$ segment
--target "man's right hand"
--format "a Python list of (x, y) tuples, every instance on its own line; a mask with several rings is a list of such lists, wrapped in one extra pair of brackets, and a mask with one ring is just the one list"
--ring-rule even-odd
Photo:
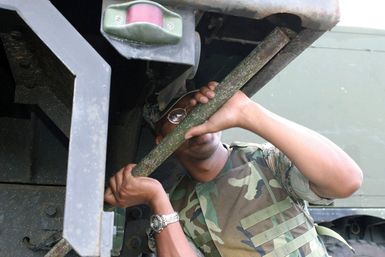
[(105, 192), (104, 198), (106, 202), (114, 206), (124, 207), (124, 208), (140, 204), (146, 204), (153, 205), (157, 197), (163, 193), (165, 194), (164, 190), (160, 182), (154, 179), (146, 177), (134, 177), (132, 174), (132, 170), (135, 166), (135, 164), (129, 164), (117, 172), (114, 176), (110, 178), (109, 185)]
[[(189, 129), (185, 134), (185, 138), (188, 139), (192, 137), (202, 135), (208, 133), (213, 133), (221, 131), (229, 128), (238, 127), (244, 128), (244, 120), (243, 116), (248, 116), (247, 111), (250, 105), (254, 105), (254, 102), (246, 95), (242, 91), (238, 91), (205, 122), (202, 124)], [(204, 104), (215, 98), (215, 90), (218, 85), (218, 82), (211, 81), (207, 85), (202, 87), (199, 92), (195, 93), (194, 98), (190, 102), (191, 105), (194, 106), (199, 103)]]

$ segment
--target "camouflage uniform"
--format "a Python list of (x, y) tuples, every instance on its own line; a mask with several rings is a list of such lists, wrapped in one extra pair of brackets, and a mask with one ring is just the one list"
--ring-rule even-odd
[(263, 145), (255, 144), (237, 144), (230, 146), (230, 154), (225, 166), (215, 179), (206, 183), (198, 183), (186, 175), (178, 183), (170, 192), (170, 199), (175, 210), (179, 212), (184, 231), (189, 240), (206, 256), (242, 257), (247, 256), (273, 256), (277, 257), (286, 256), (328, 256), (315, 231), (314, 224), (306, 209), (304, 200), (319, 203), (329, 203), (329, 200), (320, 198), (309, 189), (309, 183), (303, 176), (279, 150), (270, 144)]

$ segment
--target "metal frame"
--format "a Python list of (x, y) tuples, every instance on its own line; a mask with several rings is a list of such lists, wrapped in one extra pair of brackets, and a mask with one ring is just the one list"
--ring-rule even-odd
[(310, 29), (304, 29), (294, 36), (294, 38), (289, 42), (287, 46), (280, 51), (264, 68), (250, 80), (247, 83), (243, 88), (242, 91), (246, 94), (251, 97), (273, 78), (277, 74), (299, 55), (302, 52), (324, 33), (324, 31), (318, 31)]
[(339, 18), (339, 9), (338, 0), (321, 0), (305, 1), (291, 0), (281, 1), (261, 0), (257, 1), (253, 0), (239, 0), (235, 1), (221, 0), (155, 0), (158, 2), (167, 5), (178, 7), (189, 7), (193, 9), (198, 9), (206, 11), (216, 12), (256, 19), (261, 19), (273, 14), (282, 13), (288, 13), (296, 15), (300, 17), (302, 21), (302, 25), (307, 28), (321, 30), (328, 30), (335, 26)]
[(69, 150), (66, 194), (63, 236), (80, 256), (100, 256), (103, 251), (105, 257), (109, 255), (109, 251), (102, 247), (102, 242), (109, 242), (111, 234), (107, 232), (105, 238), (102, 231), (112, 231), (112, 220), (103, 214), (103, 197), (105, 177), (106, 150), (111, 68), (99, 55), (81, 36), (53, 5), (47, 0), (0, 0), (0, 8), (17, 11), (18, 14), (47, 46), (76, 77), (74, 87)]

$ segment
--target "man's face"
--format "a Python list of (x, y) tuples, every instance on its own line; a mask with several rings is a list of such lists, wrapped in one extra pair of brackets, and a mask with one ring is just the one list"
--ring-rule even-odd
[[(179, 159), (182, 160), (187, 158), (191, 160), (203, 160), (207, 159), (212, 156), (212, 155), (221, 143), (220, 138), (221, 132), (215, 133), (209, 133), (194, 137), (185, 141), (175, 152), (175, 156)], [(157, 123), (160, 128), (158, 134), (156, 138), (157, 144), (174, 129), (177, 125), (172, 123), (168, 119), (168, 113)], [(169, 113), (178, 108), (184, 109), (188, 112), (192, 109), (189, 108), (192, 95), (187, 95), (178, 102), (169, 112)]]

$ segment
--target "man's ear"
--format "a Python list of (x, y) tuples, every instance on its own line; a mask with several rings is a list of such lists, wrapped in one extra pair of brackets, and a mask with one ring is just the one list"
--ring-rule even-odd
[(155, 142), (157, 145), (162, 141), (163, 137), (162, 135), (157, 135), (155, 138)]

